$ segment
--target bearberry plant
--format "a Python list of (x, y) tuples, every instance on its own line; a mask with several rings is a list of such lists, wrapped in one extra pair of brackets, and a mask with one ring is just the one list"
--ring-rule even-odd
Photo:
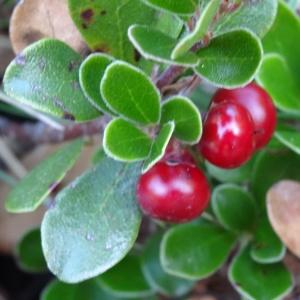
[[(21, 104), (53, 117), (60, 125), (79, 123), (104, 123), (98, 152), (91, 159), (93, 166), (58, 193), (45, 214), (41, 227), (30, 232), (20, 241), (17, 252), (21, 266), (30, 271), (42, 271), (48, 268), (57, 278), (47, 287), (42, 296), (42, 300), (63, 299), (60, 295), (72, 293), (74, 299), (157, 299), (157, 294), (185, 299), (196, 283), (222, 269), (228, 273), (228, 279), (243, 299), (267, 300), (282, 299), (293, 287), (292, 275), (282, 262), (285, 255), (285, 247), (270, 225), (266, 205), (266, 193), (272, 185), (282, 179), (300, 180), (300, 143), (299, 132), (300, 102), (300, 24), (299, 19), (285, 1), (272, 0), (68, 0), (70, 16), (91, 51), (82, 57), (63, 41), (50, 38), (37, 41), (18, 54), (6, 70), (3, 82), (4, 92)], [(42, 205), (77, 161), (86, 142), (83, 137), (69, 142), (35, 168), (11, 191), (6, 200), (6, 209), (12, 213), (32, 212)], [(146, 229), (139, 231), (143, 218)]]

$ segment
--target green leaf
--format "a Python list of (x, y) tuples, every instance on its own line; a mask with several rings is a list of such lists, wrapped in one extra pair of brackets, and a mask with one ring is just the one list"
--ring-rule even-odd
[(253, 225), (256, 215), (256, 211), (255, 202), (251, 194), (247, 192), (242, 188), (236, 185), (230, 184), (220, 185), (214, 189), (212, 196), (212, 206), (214, 213), (221, 224), (226, 228), (233, 231), (245, 231), (252, 230)]
[(102, 288), (114, 296), (123, 298), (126, 297), (136, 298), (140, 299), (154, 294), (154, 292), (146, 280), (143, 274), (140, 259), (137, 255), (129, 254), (118, 264), (113, 268), (109, 270), (103, 274), (97, 279)]
[(232, 169), (223, 169), (218, 167), (211, 164), (207, 161), (205, 161), (205, 165), (208, 172), (212, 177), (221, 182), (226, 183), (241, 183), (249, 181), (251, 176), (256, 156), (255, 155), (252, 159), (242, 166), (238, 168)]
[(41, 296), (41, 300), (56, 300), (60, 299), (69, 300), (81, 300), (85, 299), (90, 300), (116, 300), (119, 299), (112, 296), (113, 295), (108, 294), (101, 289), (96, 280), (92, 280), (86, 281), (82, 283), (74, 285), (67, 284), (59, 281), (58, 280), (54, 280), (46, 287)]
[(171, 121), (163, 125), (161, 130), (152, 144), (150, 154), (146, 161), (145, 161), (143, 166), (142, 173), (146, 172), (158, 162), (164, 155), (169, 142), (171, 138), (175, 128), (175, 124)]
[(235, 30), (216, 37), (211, 42), (206, 48), (200, 49), (197, 53), (200, 60), (198, 66), (194, 69), (198, 74), (217, 86), (222, 87), (232, 88), (247, 84), (252, 81), (260, 65), (262, 57), (262, 49), (260, 40), (255, 35), (249, 31), (243, 30)]
[(193, 45), (202, 40), (205, 36), (213, 19), (217, 12), (221, 3), (221, 0), (211, 0), (206, 6), (203, 11), (202, 11), (199, 19), (196, 24), (195, 28), (193, 32), (185, 36), (176, 46), (172, 52), (171, 57), (173, 59), (175, 59), (183, 55), (191, 49)]
[(148, 25), (152, 24), (155, 18), (155, 10), (154, 10), (146, 5), (140, 0), (99, 0), (95, 1), (85, 0), (69, 0), (69, 7), (71, 16), (73, 20), (89, 47), (94, 51), (104, 52), (109, 53), (115, 57), (132, 63), (136, 62), (134, 49), (127, 37), (127, 31), (130, 25), (137, 23)]
[(299, 155), (300, 155), (300, 135), (299, 130), (290, 126), (278, 126), (276, 131), (275, 134), (276, 139), (286, 146), (288, 148), (293, 151)]
[(53, 190), (62, 180), (68, 171), (70, 170), (77, 160), (83, 147), (83, 140), (77, 140), (63, 147), (39, 164), (22, 179), (13, 189), (6, 198), (5, 207), (9, 212), (18, 213), (31, 212), (38, 208)]
[(156, 29), (146, 26), (138, 25), (134, 25), (129, 28), (128, 34), (130, 40), (135, 47), (141, 54), (141, 55), (147, 59), (156, 61), (161, 63), (177, 65), (188, 66), (194, 66), (198, 64), (199, 59), (194, 53), (190, 52), (174, 60), (171, 58), (171, 54), (177, 43), (177, 39), (174, 38)]
[(196, 10), (199, 4), (199, 0), (144, 0), (144, 2), (153, 7), (164, 10), (174, 13), (182, 15), (188, 15), (193, 14)]
[(3, 82), (5, 93), (20, 102), (30, 106), (35, 109), (57, 117), (80, 122), (94, 119), (101, 114), (89, 104), (80, 88), (78, 74), (79, 67), (81, 63), (81, 56), (67, 45), (60, 41), (51, 39), (45, 39), (35, 43), (28, 47), (12, 61), (6, 71)]
[(133, 164), (127, 165), (105, 158), (98, 164), (72, 183), (57, 196), (55, 207), (46, 213), (41, 228), (43, 249), (49, 268), (60, 280), (71, 283), (79, 282), (99, 275), (115, 265), (126, 255), (133, 245), (137, 236), (141, 220), (141, 216), (135, 200), (135, 191), (137, 179), (140, 173), (139, 165)]
[(16, 253), (18, 260), (19, 266), (24, 270), (30, 272), (42, 272), (47, 271), (47, 265), (42, 251), (41, 242), (41, 235), (39, 227), (38, 229), (33, 229), (27, 232), (21, 239), (18, 243), (16, 249)]
[(80, 66), (79, 75), (80, 84), (83, 91), (85, 95), (88, 99), (96, 108), (105, 113), (112, 114), (112, 113), (107, 106), (101, 95), (100, 90), (100, 83), (105, 71), (109, 64), (113, 62), (113, 58), (112, 57), (102, 53), (95, 53), (88, 56)]
[(290, 113), (299, 115), (300, 111), (300, 93), (299, 82), (297, 83), (293, 74), (292, 73), (283, 57), (282, 57), (277, 54), (269, 54), (264, 57), (263, 61), (256, 78), (259, 84), (263, 86), (270, 94), (277, 108), (283, 111)]
[(285, 255), (286, 251), (285, 247), (275, 233), (269, 222), (268, 217), (264, 214), (257, 222), (257, 227), (255, 232), (254, 239), (250, 252), (252, 259), (259, 263), (266, 264), (278, 262), (282, 260)]
[(174, 296), (178, 297), (184, 295), (191, 290), (194, 285), (193, 281), (183, 279), (167, 274), (163, 269), (160, 262), (160, 255), (159, 257), (160, 249), (160, 243), (163, 235), (159, 233), (152, 236), (147, 243), (144, 249), (142, 257), (142, 265), (144, 274), (152, 288), (158, 292), (167, 296)]
[(198, 109), (193, 102), (189, 99), (185, 97), (181, 96), (173, 96), (163, 103), (162, 108), (161, 125), (169, 121), (175, 121), (175, 130), (174, 134), (176, 138), (186, 143), (190, 144), (194, 144), (198, 143), (201, 137), (202, 133), (202, 121), (200, 113)]
[(240, 1), (240, 7), (231, 13), (227, 13), (223, 15), (217, 23), (215, 29), (215, 34), (219, 35), (229, 31), (245, 28), (254, 32), (257, 36), (262, 37), (268, 32), (272, 25), (275, 19), (277, 11), (278, 1), (270, 0), (258, 0), (256, 1)]
[(101, 83), (101, 93), (109, 108), (123, 117), (142, 124), (155, 124), (159, 122), (160, 116), (160, 96), (159, 92), (148, 76), (143, 72), (141, 70), (121, 61), (115, 61), (106, 70)]
[(130, 162), (142, 160), (148, 157), (149, 153), (150, 153), (152, 141), (147, 134), (146, 134), (141, 130), (137, 128), (132, 124), (120, 118), (111, 121), (107, 126), (104, 133), (103, 142), (103, 147), (107, 155), (111, 157), (116, 160), (122, 161), (126, 161)]
[(270, 151), (266, 150), (261, 153), (258, 158), (255, 164), (252, 177), (252, 191), (259, 204), (261, 209), (265, 211), (266, 209), (266, 196), (267, 192), (272, 185), (283, 179), (300, 180), (300, 156), (292, 152), (286, 150), (282, 150), (276, 151)]
[(229, 271), (229, 278), (235, 288), (241, 295), (247, 299), (256, 300), (269, 300), (282, 299), (289, 294), (293, 286), (292, 276), (283, 264), (279, 263), (266, 265), (256, 263), (251, 259), (248, 246), (236, 256), (231, 265)]
[(161, 262), (164, 269), (169, 274), (183, 278), (194, 280), (199, 280), (207, 277), (215, 272), (224, 264), (234, 245), (236, 240), (234, 235), (218, 226), (200, 219), (199, 223), (192, 223), (176, 226), (170, 229), (165, 235), (162, 241), (161, 248)]
[(284, 1), (277, 1), (279, 2), (277, 15), (274, 23), (271, 29), (268, 33), (263, 40), (263, 44), (265, 53), (276, 53), (282, 56), (286, 61), (290, 69), (294, 75), (295, 79), (299, 86), (300, 82), (299, 74), (300, 66), (300, 61), (299, 57), (300, 49), (300, 43), (294, 42), (300, 40), (300, 21), (298, 16), (286, 5)]

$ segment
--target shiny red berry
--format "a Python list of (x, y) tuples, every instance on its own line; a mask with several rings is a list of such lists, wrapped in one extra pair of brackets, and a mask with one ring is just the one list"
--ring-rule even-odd
[(201, 140), (198, 146), (201, 153), (206, 160), (215, 165), (222, 168), (234, 168), (238, 167), (247, 161), (251, 156), (254, 150), (254, 135), (253, 137), (254, 125), (252, 119), (248, 111), (242, 106), (236, 103), (228, 102), (224, 102), (211, 107), (204, 122), (203, 135)]
[(176, 223), (186, 222), (198, 217), (204, 210), (207, 206), (210, 198), (210, 188), (205, 176), (198, 168), (190, 164), (182, 163), (171, 164), (167, 162), (159, 162), (146, 173), (141, 176), (137, 186), (137, 198), (141, 208), (146, 214), (156, 219)]
[(183, 146), (178, 140), (174, 139), (172, 139), (169, 143), (165, 152), (165, 156), (161, 159), (164, 161), (177, 163), (182, 162), (186, 163), (195, 164), (195, 161), (193, 157), (186, 147)]
[(254, 133), (255, 145), (256, 149), (264, 147), (270, 140), (274, 132), (276, 125), (276, 110), (271, 98), (267, 92), (253, 82), (245, 87), (231, 90), (219, 89), (216, 93), (213, 98), (213, 104), (221, 103), (225, 101), (229, 101), (237, 103), (245, 107), (249, 111), (254, 123)]

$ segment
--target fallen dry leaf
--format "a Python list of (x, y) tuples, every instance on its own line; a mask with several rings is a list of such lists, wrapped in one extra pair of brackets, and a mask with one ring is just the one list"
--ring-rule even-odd
[[(31, 228), (39, 226), (43, 217), (45, 210), (43, 207), (32, 213), (20, 214), (10, 214), (5, 211), (3, 204), (6, 196), (10, 189), (6, 184), (0, 184), (0, 252), (9, 253), (13, 251), (17, 242), (24, 233)], [(68, 183), (81, 174), (90, 166), (90, 161), (91, 157), (98, 147), (100, 143), (98, 139), (93, 144), (87, 145), (84, 149), (78, 161), (65, 178), (59, 188), (60, 189), (67, 185)], [(30, 170), (42, 160), (47, 158), (47, 157), (63, 145), (44, 145), (38, 147), (24, 158), (21, 163), (27, 168), (25, 169)]]
[(75, 26), (69, 14), (67, 0), (22, 0), (16, 6), (12, 15), (10, 23), (10, 37), (13, 48), (16, 54), (22, 51), (26, 47), (36, 41), (46, 37), (56, 38), (63, 41), (69, 45), (75, 50), (81, 53), (87, 49), (86, 45), (81, 37), (79, 32)]
[(267, 207), (269, 218), (273, 228), (280, 238), (290, 251), (298, 257), (300, 257), (300, 182), (293, 181), (289, 180), (283, 180), (274, 185), (268, 192), (267, 197)]

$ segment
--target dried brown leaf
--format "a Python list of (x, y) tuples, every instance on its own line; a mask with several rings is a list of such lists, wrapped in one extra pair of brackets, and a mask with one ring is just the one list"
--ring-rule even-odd
[(63, 41), (69, 45), (75, 50), (81, 53), (85, 51), (87, 48), (72, 20), (69, 14), (68, 7), (68, 0), (22, 0), (16, 6), (12, 15), (10, 23), (10, 37), (14, 51), (17, 53), (21, 52), (24, 48), (36, 41), (46, 37), (56, 38)]
[(273, 228), (278, 235), (289, 250), (297, 256), (300, 257), (300, 182), (293, 181), (289, 180), (283, 180), (274, 185), (268, 192), (267, 197), (267, 206), (269, 218)]

